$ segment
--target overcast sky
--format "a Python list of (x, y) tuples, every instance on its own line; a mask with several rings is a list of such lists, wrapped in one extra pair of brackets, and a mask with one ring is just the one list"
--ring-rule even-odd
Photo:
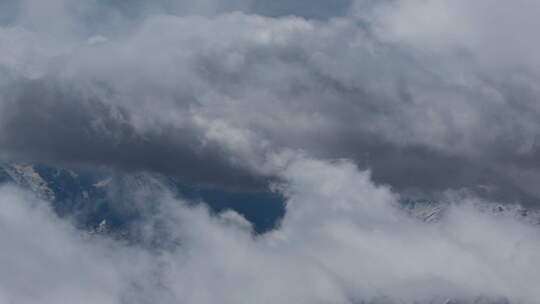
[[(198, 222), (171, 227), (171, 231), (183, 230), (182, 241), (195, 247), (160, 256), (114, 245), (86, 243), (46, 211), (34, 209), (28, 197), (10, 188), (3, 189), (1, 224), (22, 236), (1, 232), (0, 241), (14, 249), (0, 256), (0, 266), (11, 265), (12, 275), (0, 275), (0, 303), (31, 303), (52, 293), (49, 287), (20, 282), (12, 277), (42, 270), (43, 276), (55, 273), (37, 252), (44, 250), (61, 269), (58, 283), (79, 275), (66, 264), (81, 266), (85, 276), (76, 279), (95, 283), (103, 275), (103, 282), (91, 287), (55, 285), (53, 303), (102, 302), (166, 303), (185, 297), (187, 303), (240, 302), (345, 303), (387, 297), (409, 302), (431, 298), (430, 292), (469, 298), (476, 295), (505, 296), (519, 303), (534, 303), (539, 296), (533, 288), (539, 279), (530, 266), (538, 257), (538, 231), (509, 219), (499, 222), (461, 206), (432, 232), (390, 212), (395, 197), (438, 198), (457, 192), (504, 204), (518, 202), (531, 208), (538, 207), (540, 174), (540, 41), (535, 33), (540, 26), (538, 1), (451, 0), (313, 0), (202, 0), (129, 0), (0, 0), (0, 159), (64, 166), (106, 167), (121, 171), (150, 171), (175, 176), (190, 184), (234, 190), (267, 191), (271, 185), (283, 184), (291, 203), (282, 228), (267, 238), (252, 240), (244, 230), (234, 226), (243, 220), (235, 213), (227, 220), (211, 218), (204, 211), (175, 206), (170, 213)], [(68, 255), (88, 254), (88, 263), (62, 258), (53, 246), (74, 248)], [(49, 240), (35, 242), (30, 236), (43, 224), (52, 232)], [(140, 260), (141, 269), (133, 269), (115, 261), (123, 256)], [(159, 277), (149, 283), (134, 281), (132, 276), (155, 274)], [(37, 251), (19, 259), (17, 251), (34, 246)], [(270, 273), (259, 281), (252, 278), (258, 268)], [(340, 208), (363, 210), (338, 215)], [(314, 222), (324, 226), (319, 236), (316, 231)], [(15, 223), (18, 216), (35, 220)], [(23, 264), (36, 258), (34, 266)], [(219, 257), (212, 251), (226, 251)], [(202, 271), (189, 281), (191, 273)], [(90, 300), (92, 294), (103, 301)], [(465, 269), (448, 268), (453, 264)]]

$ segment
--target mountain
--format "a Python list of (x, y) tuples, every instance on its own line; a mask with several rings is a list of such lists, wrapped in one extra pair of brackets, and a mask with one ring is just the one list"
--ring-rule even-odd
[[(149, 173), (116, 173), (109, 170), (71, 169), (32, 164), (12, 163), (0, 163), (0, 183), (10, 182), (32, 191), (40, 198), (51, 203), (52, 208), (61, 217), (69, 217), (77, 227), (93, 233), (106, 233), (132, 239), (130, 225), (143, 216), (152, 213), (163, 193), (169, 193), (178, 198), (184, 198), (193, 204), (205, 202), (211, 212), (218, 213), (230, 209), (239, 213), (252, 223), (255, 233), (263, 233), (275, 228), (285, 213), (285, 203), (283, 197), (277, 194), (268, 192), (230, 192), (217, 189), (200, 188), (184, 184), (171, 177)], [(409, 215), (427, 223), (438, 222), (452, 205), (431, 200), (413, 199), (402, 199), (399, 206)], [(477, 208), (489, 212), (519, 217), (532, 223), (540, 224), (540, 212), (536, 210), (529, 210), (517, 205), (505, 205), (489, 203), (477, 203)]]
[[(453, 205), (452, 203), (444, 203), (436, 201), (419, 199), (415, 200), (407, 199), (400, 200), (400, 208), (401, 208), (410, 215), (427, 223), (433, 223), (438, 222)], [(500, 204), (482, 201), (477, 201), (472, 203), (477, 210), (488, 213), (499, 215), (510, 216), (532, 224), (540, 224), (540, 210), (534, 209), (529, 209), (517, 204)]]
[(152, 173), (120, 173), (107, 170), (78, 169), (78, 170), (34, 164), (12, 163), (0, 163), (0, 183), (13, 183), (23, 188), (31, 190), (40, 198), (51, 203), (52, 208), (59, 216), (71, 218), (77, 227), (91, 231), (125, 231), (129, 225), (144, 214), (151, 213), (153, 208), (163, 193), (167, 192), (178, 198), (183, 198), (194, 204), (204, 202), (212, 212), (218, 213), (230, 209), (241, 214), (252, 223), (256, 233), (263, 233), (274, 228), (285, 212), (283, 198), (278, 194), (267, 192), (231, 192), (218, 189), (203, 188), (188, 185), (179, 181), (174, 178)]

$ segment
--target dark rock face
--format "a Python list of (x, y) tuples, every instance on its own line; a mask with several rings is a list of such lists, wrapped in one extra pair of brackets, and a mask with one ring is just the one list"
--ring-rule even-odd
[(2, 167), (0, 167), (0, 183), (4, 183), (10, 180), (10, 178), (8, 174), (4, 171)]
[(268, 192), (229, 192), (221, 190), (196, 187), (181, 183), (173, 178), (151, 173), (118, 173), (107, 170), (76, 170), (28, 164), (5, 163), (0, 165), (0, 183), (10, 182), (32, 191), (40, 198), (50, 202), (54, 210), (59, 216), (71, 218), (77, 227), (91, 231), (106, 231), (112, 233), (120, 231), (124, 234), (136, 220), (152, 213), (161, 196), (165, 193), (170, 193), (175, 197), (188, 200), (194, 204), (203, 203), (207, 204), (211, 212), (218, 213), (230, 209), (239, 213), (252, 223), (255, 233), (263, 233), (274, 228), (285, 213), (283, 198), (276, 194)]

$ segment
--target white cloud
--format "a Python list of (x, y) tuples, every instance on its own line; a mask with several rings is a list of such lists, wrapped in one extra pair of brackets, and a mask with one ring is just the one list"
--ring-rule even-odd
[(242, 219), (230, 212), (218, 217), (209, 216), (204, 208), (189, 207), (181, 202), (165, 198), (161, 206), (163, 212), (146, 222), (146, 227), (162, 238), (169, 248), (158, 252), (108, 241), (99, 237), (85, 239), (67, 223), (56, 218), (47, 208), (45, 203), (34, 200), (26, 194), (9, 187), (1, 188), (0, 241), (4, 248), (0, 254), (0, 299), (7, 303), (83, 303), (87, 302), (112, 303), (244, 303), (355, 303), (374, 300), (407, 303), (437, 301), (444, 303), (448, 297), (471, 302), (481, 296), (493, 300), (504, 296), (513, 303), (534, 303), (539, 295), (536, 286), (540, 278), (533, 265), (539, 257), (540, 247), (538, 227), (519, 222), (512, 218), (479, 211), (466, 202), (458, 204), (437, 224), (425, 224), (408, 217), (395, 208), (397, 197), (388, 187), (373, 185), (367, 172), (359, 172), (351, 162), (343, 161), (328, 163), (299, 156), (282, 172), (286, 181), (280, 188), (287, 197), (287, 212), (280, 228), (265, 235), (254, 237)]

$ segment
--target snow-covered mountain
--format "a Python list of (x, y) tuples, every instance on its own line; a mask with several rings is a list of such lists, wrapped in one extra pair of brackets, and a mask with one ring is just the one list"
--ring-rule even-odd
[[(434, 223), (439, 221), (447, 210), (453, 206), (453, 203), (444, 202), (439, 202), (432, 200), (421, 200), (402, 199), (400, 207), (410, 215), (427, 223)], [(529, 209), (517, 204), (500, 204), (482, 201), (478, 201), (474, 202), (471, 202), (475, 208), (483, 212), (504, 216), (509, 216), (534, 224), (540, 224), (540, 210), (536, 209)]]

